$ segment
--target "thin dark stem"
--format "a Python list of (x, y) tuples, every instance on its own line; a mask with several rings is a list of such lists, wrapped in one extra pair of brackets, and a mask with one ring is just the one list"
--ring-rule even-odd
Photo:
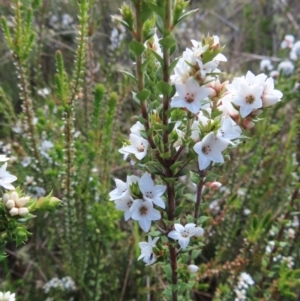
[(199, 174), (201, 179), (197, 186), (197, 196), (195, 205), (194, 210), (194, 217), (196, 222), (196, 224), (199, 217), (200, 212), (199, 209), (200, 206), (202, 201), (202, 196), (203, 188), (205, 180), (205, 171), (200, 171)]

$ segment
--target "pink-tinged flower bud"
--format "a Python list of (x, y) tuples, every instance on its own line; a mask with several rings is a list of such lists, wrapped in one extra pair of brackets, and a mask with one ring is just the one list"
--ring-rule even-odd
[(20, 216), (24, 216), (27, 215), (29, 211), (28, 210), (26, 207), (22, 207), (24, 208), (20, 208), (18, 209), (18, 213)]
[(2, 199), (4, 203), (5, 205), (6, 203), (10, 198), (10, 195), (7, 193), (5, 193), (2, 198)]
[(16, 200), (15, 204), (16, 202), (16, 206), (20, 208), (25, 206), (28, 202), (30, 198), (31, 197), (23, 197), (19, 198), (18, 200)]
[(11, 209), (15, 207), (15, 201), (13, 200), (8, 200), (6, 203), (6, 207), (9, 209)]
[(191, 274), (193, 274), (197, 272), (198, 271), (198, 267), (195, 265), (192, 264), (188, 266), (188, 269)]
[(9, 213), (11, 216), (15, 216), (19, 214), (19, 209), (15, 207), (13, 208), (9, 211)]
[(11, 199), (15, 201), (17, 201), (19, 198), (19, 196), (17, 192), (15, 191), (13, 191), (12, 193), (11, 191), (10, 198)]
[(210, 188), (214, 190), (219, 190), (219, 189), (222, 185), (222, 183), (215, 181), (211, 182), (209, 182), (205, 183), (205, 187)]
[(242, 123), (242, 127), (245, 129), (250, 129), (254, 127), (255, 125), (255, 123), (250, 119), (252, 118), (245, 118)]

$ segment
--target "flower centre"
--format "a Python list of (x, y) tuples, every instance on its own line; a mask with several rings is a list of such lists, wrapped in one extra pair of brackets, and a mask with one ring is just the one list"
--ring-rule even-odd
[(132, 206), (133, 202), (132, 200), (129, 200), (127, 203), (128, 208), (130, 208)]
[(146, 215), (147, 215), (148, 209), (147, 207), (143, 206), (138, 210), (140, 211), (140, 215), (143, 215), (141, 216)]
[(137, 146), (137, 151), (140, 152), (144, 152), (145, 148), (145, 147), (142, 142), (141, 144)]
[(250, 95), (246, 96), (245, 100), (246, 98), (246, 103), (251, 104), (255, 101), (255, 99), (253, 95)]
[(194, 100), (194, 94), (187, 93), (185, 97), (185, 101), (188, 103), (192, 103)]
[(182, 237), (186, 238), (189, 237), (189, 232), (185, 230), (181, 233)]
[(207, 155), (207, 153), (208, 155), (210, 151), (211, 153), (211, 148), (208, 144), (207, 146), (203, 146), (202, 148), (202, 152)]
[(150, 190), (149, 192), (146, 192), (146, 196), (147, 198), (151, 198), (152, 200), (153, 196), (153, 194)]

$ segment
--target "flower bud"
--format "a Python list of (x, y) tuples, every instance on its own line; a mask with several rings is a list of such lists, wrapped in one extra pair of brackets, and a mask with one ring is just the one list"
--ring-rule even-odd
[(195, 228), (197, 229), (197, 232), (192, 236), (196, 237), (200, 237), (203, 236), (204, 232), (203, 228), (199, 227)]
[(242, 123), (242, 127), (245, 129), (250, 129), (254, 127), (255, 125), (255, 123), (250, 119), (252, 118), (245, 118)]
[(16, 206), (20, 208), (25, 206), (28, 202), (30, 198), (31, 197), (23, 197), (19, 198), (16, 202)]
[(193, 274), (197, 272), (198, 271), (198, 267), (195, 265), (192, 264), (188, 266), (188, 269), (191, 274)]
[(7, 193), (5, 193), (2, 198), (2, 199), (4, 203), (5, 205), (6, 203), (10, 198), (10, 195)]
[(11, 209), (15, 207), (15, 201), (13, 200), (8, 200), (6, 203), (6, 207), (9, 209)]
[(209, 182), (205, 183), (205, 186), (214, 190), (219, 190), (219, 189), (222, 185), (222, 183), (215, 181), (211, 182)]
[(9, 214), (12, 216), (14, 216), (19, 214), (19, 209), (15, 207), (13, 208), (9, 211)]
[(21, 208), (18, 209), (18, 213), (20, 216), (24, 216), (28, 214), (29, 212), (27, 208), (25, 207)]
[(258, 116), (264, 111), (260, 109), (256, 109), (258, 110), (255, 110), (251, 112), (251, 116)]
[(15, 201), (17, 201), (19, 198), (19, 196), (17, 192), (15, 191), (13, 191), (12, 193), (11, 191), (10, 198), (11, 199)]

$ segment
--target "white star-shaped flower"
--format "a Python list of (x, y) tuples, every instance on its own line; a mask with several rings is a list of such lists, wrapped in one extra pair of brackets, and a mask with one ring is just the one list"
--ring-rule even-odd
[(223, 117), (221, 120), (221, 127), (218, 131), (216, 137), (228, 143), (233, 144), (234, 144), (231, 140), (238, 138), (239, 138), (242, 132), (241, 128), (238, 126), (236, 124), (230, 117)]
[(145, 139), (135, 134), (130, 134), (130, 139), (131, 145), (123, 147), (121, 150), (128, 153), (134, 154), (137, 159), (140, 160), (144, 158), (146, 156), (148, 147), (149, 146), (149, 142)]
[(282, 97), (283, 95), (281, 91), (274, 89), (274, 82), (273, 78), (270, 77), (265, 81), (263, 94), (262, 97), (263, 107), (265, 107), (273, 105), (279, 101)]
[(204, 233), (203, 229), (200, 227), (195, 227), (197, 226), (193, 223), (189, 223), (184, 226), (180, 224), (174, 224), (174, 226), (175, 230), (170, 231), (168, 235), (168, 237), (173, 238), (171, 239), (177, 240), (180, 245), (182, 249), (185, 249), (188, 245), (190, 241), (190, 237), (191, 237), (195, 235), (199, 236)]
[(128, 187), (127, 183), (126, 183), (119, 179), (115, 179), (116, 187), (114, 190), (109, 193), (110, 199), (110, 201), (120, 200), (123, 199), (127, 199), (129, 196), (130, 198), (130, 190), (129, 192)]
[(200, 87), (198, 83), (194, 78), (191, 77), (186, 80), (186, 82), (181, 84), (180, 83), (175, 85), (177, 93), (177, 95), (172, 99), (171, 103), (171, 107), (186, 108), (193, 113), (196, 114), (199, 112), (200, 108), (204, 106), (208, 102), (204, 99), (210, 95), (210, 89), (205, 87)]
[(16, 188), (11, 184), (11, 183), (17, 180), (17, 177), (13, 175), (6, 171), (7, 166), (7, 162), (5, 162), (3, 166), (0, 169), (0, 186), (5, 187), (3, 188), (11, 190)]
[(10, 293), (10, 291), (9, 291), (5, 293), (0, 292), (0, 301), (15, 301), (15, 293)]
[(206, 169), (210, 164), (211, 161), (218, 163), (224, 163), (224, 159), (222, 153), (223, 150), (228, 146), (228, 142), (226, 142), (216, 137), (214, 133), (212, 132), (211, 132), (205, 136), (201, 141), (195, 144), (193, 148), (195, 152), (199, 155), (198, 157), (199, 169), (202, 170)]
[(257, 109), (262, 107), (262, 100), (263, 86), (253, 85), (249, 85), (245, 80), (241, 80), (239, 84), (239, 88), (238, 89), (237, 94), (234, 95), (232, 102), (237, 105), (240, 106), (240, 113), (243, 118), (250, 114), (253, 110)]
[(165, 207), (165, 203), (161, 196), (163, 195), (166, 189), (166, 185), (154, 185), (154, 181), (152, 179), (150, 174), (149, 173), (145, 173), (141, 178), (139, 181), (139, 187), (143, 195), (143, 198), (148, 201), (152, 202), (156, 205), (164, 209)]
[(143, 260), (146, 264), (146, 266), (152, 264), (156, 261), (156, 257), (153, 251), (153, 248), (156, 247), (156, 242), (158, 241), (159, 237), (157, 237), (152, 240), (152, 236), (148, 236), (148, 242), (141, 242), (140, 241), (139, 246), (141, 249), (141, 254), (138, 258), (138, 260), (143, 259)]
[(140, 226), (143, 230), (143, 231), (148, 232), (150, 229), (151, 225), (151, 221), (161, 219), (161, 215), (159, 211), (153, 208), (153, 203), (150, 201), (144, 201), (140, 199), (136, 199), (133, 203), (130, 210), (132, 211), (132, 219), (138, 221)]

